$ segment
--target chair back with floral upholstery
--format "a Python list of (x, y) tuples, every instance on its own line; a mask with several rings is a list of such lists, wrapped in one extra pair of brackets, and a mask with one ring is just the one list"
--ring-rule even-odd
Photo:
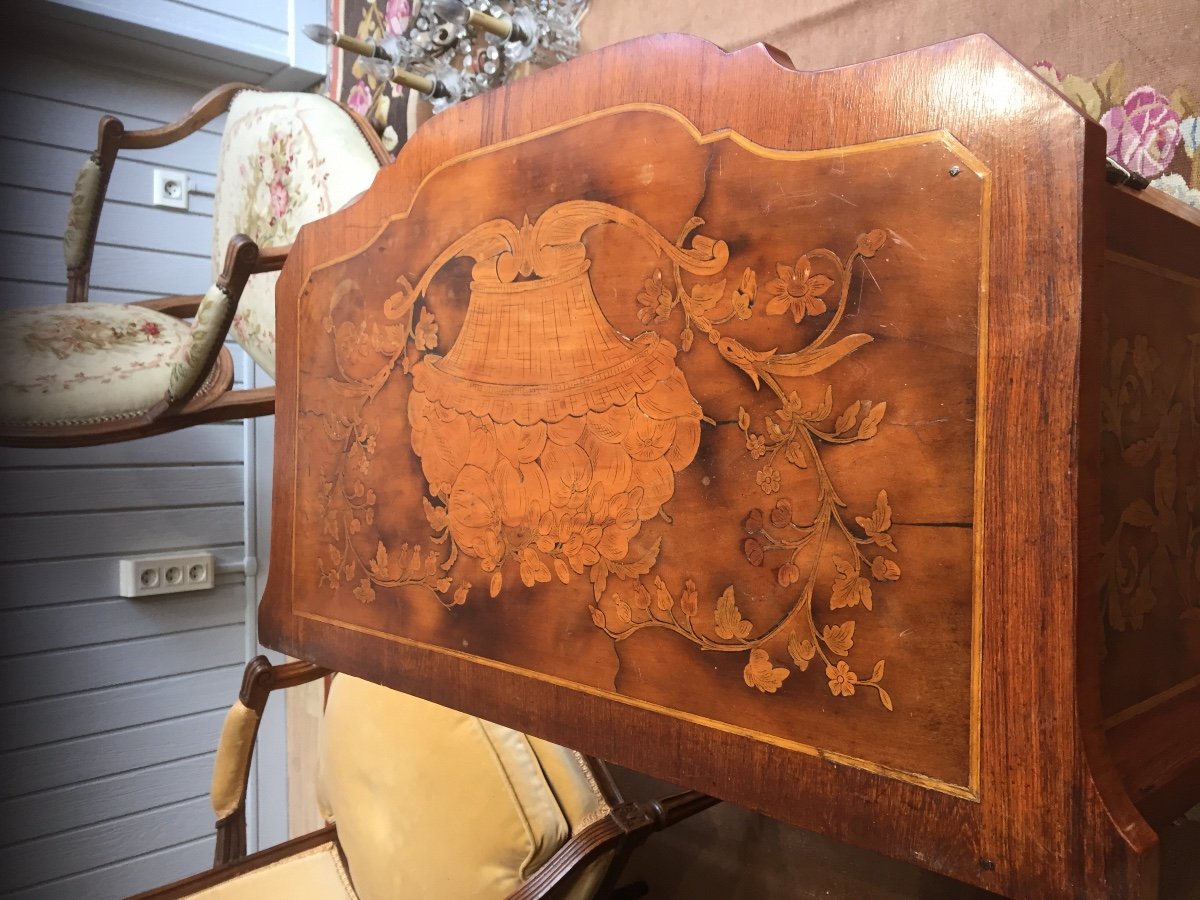
[[(231, 102), (220, 149), (214, 205), (213, 254), (214, 276), (218, 272), (224, 248), (236, 233), (246, 234), (262, 248), (290, 244), (301, 226), (339, 208), (367, 188), (387, 156), (381, 145), (368, 139), (359, 123), (346, 109), (317, 94), (242, 91)], [(274, 291), (277, 273), (254, 275), (242, 295), (233, 324), (233, 336), (260, 366), (274, 376), (275, 328)]]

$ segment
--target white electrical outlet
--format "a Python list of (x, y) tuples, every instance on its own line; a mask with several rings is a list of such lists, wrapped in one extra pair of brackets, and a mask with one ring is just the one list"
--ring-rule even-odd
[(214, 586), (214, 557), (209, 551), (183, 554), (157, 555), (123, 559), (119, 560), (119, 596), (133, 598), (172, 593), (207, 590)]
[(153, 195), (152, 202), (154, 206), (187, 210), (188, 206), (189, 189), (187, 176), (184, 172), (155, 168), (153, 172)]

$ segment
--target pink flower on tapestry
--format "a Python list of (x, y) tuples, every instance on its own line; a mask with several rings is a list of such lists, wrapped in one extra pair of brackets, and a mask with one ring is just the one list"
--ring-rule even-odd
[(270, 202), (272, 213), (276, 219), (281, 219), (287, 211), (289, 202), (289, 195), (285, 186), (278, 179), (272, 183), (270, 190)]
[(411, 0), (387, 0), (385, 15), (385, 26), (386, 32), (393, 35), (400, 36), (407, 30), (412, 10)]
[(371, 97), (370, 92), (364, 81), (359, 80), (351, 89), (347, 98), (347, 105), (356, 112), (362, 115), (366, 115), (371, 102)]
[(1107, 131), (1107, 154), (1131, 170), (1150, 178), (1160, 175), (1170, 164), (1180, 139), (1180, 115), (1171, 108), (1169, 98), (1149, 87), (1140, 87), (1130, 93), (1122, 106), (1114, 107), (1105, 113), (1100, 121)]

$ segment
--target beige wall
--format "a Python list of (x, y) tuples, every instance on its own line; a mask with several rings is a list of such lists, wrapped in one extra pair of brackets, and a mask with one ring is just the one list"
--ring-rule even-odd
[(1130, 87), (1148, 83), (1169, 94), (1178, 84), (1200, 89), (1200, 4), (1195, 0), (1049, 0), (993, 0), (986, 2), (935, 0), (746, 0), (737, 3), (706, 0), (594, 0), (583, 26), (584, 49), (595, 49), (624, 39), (655, 32), (684, 32), (699, 35), (731, 50), (762, 40), (788, 53), (797, 69), (820, 69), (853, 64), (977, 32), (986, 32), (1029, 65), (1048, 59), (1065, 73), (1094, 77), (1119, 58), (1125, 63)]

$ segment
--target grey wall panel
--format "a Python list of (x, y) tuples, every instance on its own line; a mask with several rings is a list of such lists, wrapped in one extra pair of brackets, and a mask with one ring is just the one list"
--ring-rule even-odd
[(4, 497), (4, 514), (74, 512), (85, 502), (89, 510), (184, 507), (194, 505), (241, 504), (244, 486), (242, 466), (238, 464), (196, 466), (192, 465), (178, 466), (168, 464), (144, 469), (117, 468), (0, 470), (0, 496)]
[(9, 895), (12, 900), (77, 900), (84, 897), (94, 900), (125, 897), (162, 884), (161, 872), (194, 873), (212, 865), (215, 838), (210, 834), (205, 837), (190, 841), (162, 850), (138, 854), (110, 865), (96, 868), (82, 874), (58, 879), (27, 889), (16, 891)]
[[(197, 755), (197, 748), (203, 751), (214, 747), (227, 710), (219, 709), (207, 712), (58, 743), (53, 745), (5, 754), (6, 765), (0, 768), (0, 784), (6, 798), (15, 799), (25, 795), (100, 778)], [(102, 807), (94, 810), (96, 822), (108, 818)], [(210, 810), (207, 825), (212, 828), (213, 821)]]
[(245, 617), (244, 584), (238, 582), (216, 587), (211, 590), (136, 599), (122, 598), (38, 607), (0, 612), (0, 658), (157, 636), (169, 631), (185, 631), (231, 624), (241, 624)]
[(0, 803), (0, 845), (7, 845), (86, 827), (96, 822), (96, 809), (103, 809), (108, 821), (150, 809), (204, 796), (209, 792), (215, 753), (206, 753), (49, 790), (29, 794)]
[(0, 706), (0, 753), (25, 747), (33, 747), (199, 713), (231, 704), (239, 689), (243, 668), (240, 663), (221, 667), (48, 698)]
[(152, 851), (201, 837), (212, 828), (212, 811), (206, 795), (182, 802), (51, 836), (0, 848), (0, 871), (4, 871), (11, 887), (19, 888), (115, 862), (126, 857), (130, 844)]
[(180, 674), (245, 661), (244, 630), (241, 623), (108, 644), (0, 659), (0, 677), (7, 701), (14, 702), (130, 683), (146, 679)]

